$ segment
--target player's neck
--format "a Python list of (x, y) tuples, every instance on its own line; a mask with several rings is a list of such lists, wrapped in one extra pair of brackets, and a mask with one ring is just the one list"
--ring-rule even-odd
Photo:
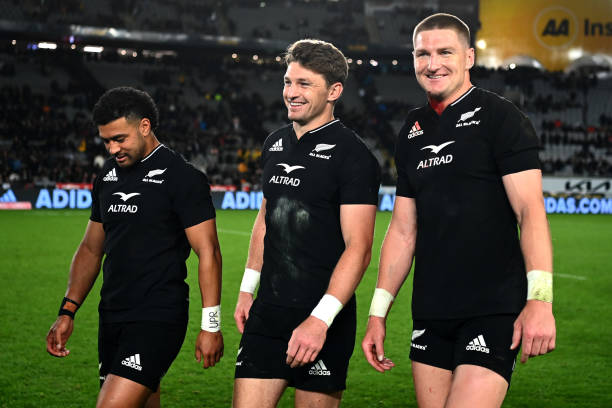
[(443, 100), (439, 100), (428, 96), (428, 102), (432, 109), (440, 116), (444, 110), (462, 96), (473, 86), (468, 78), (460, 88), (451, 95)]
[(293, 128), (295, 133), (298, 140), (306, 133), (310, 131), (318, 128), (334, 120), (333, 111), (331, 113), (318, 117), (302, 125), (297, 122), (293, 121)]
[(148, 141), (143, 158), (147, 157), (161, 144), (153, 133), (152, 132), (150, 138)]

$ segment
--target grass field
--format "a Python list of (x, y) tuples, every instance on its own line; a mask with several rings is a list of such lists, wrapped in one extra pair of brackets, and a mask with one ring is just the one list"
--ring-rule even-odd
[[(68, 345), (71, 355), (63, 359), (54, 358), (46, 354), (44, 340), (48, 329), (56, 317), (58, 306), (65, 290), (70, 260), (82, 236), (88, 216), (87, 211), (41, 211), (15, 212), (1, 211), (0, 216), (1, 236), (0, 261), (0, 407), (93, 407), (98, 389), (97, 330), (97, 308), (100, 278), (77, 316), (74, 333)], [(550, 355), (531, 360), (525, 365), (518, 364), (504, 407), (612, 407), (612, 216), (552, 215), (550, 219), (555, 249), (555, 314), (557, 322), (557, 350)], [(256, 213), (251, 211), (237, 212), (219, 211), (217, 221), (223, 257), (224, 274), (222, 308), (225, 356), (216, 368), (204, 370), (194, 361), (193, 349), (200, 318), (200, 305), (193, 255), (189, 260), (191, 296), (190, 325), (183, 349), (162, 383), (162, 404), (167, 407), (230, 407), (234, 365), (239, 337), (232, 316), (248, 246), (249, 232)], [(380, 375), (367, 365), (359, 345), (364, 332), (371, 295), (375, 286), (380, 245), (390, 217), (390, 213), (378, 213), (372, 262), (358, 290), (358, 334), (343, 403), (343, 407), (416, 407), (412, 384), (408, 351), (411, 328), (410, 311), (411, 278), (403, 287), (389, 318), (386, 352), (398, 365), (390, 372)], [(281, 402), (280, 407), (291, 407), (292, 392), (288, 390)]]

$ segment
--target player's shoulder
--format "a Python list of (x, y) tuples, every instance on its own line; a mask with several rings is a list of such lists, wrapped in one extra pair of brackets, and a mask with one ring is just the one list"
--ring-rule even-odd
[(263, 145), (264, 146), (264, 150), (269, 148), (276, 144), (278, 148), (282, 147), (282, 139), (286, 139), (286, 138), (290, 133), (292, 129), (292, 125), (293, 124), (289, 123), (271, 132), (266, 138)]
[(488, 107), (492, 112), (497, 113), (503, 114), (518, 113), (522, 113), (518, 107), (510, 100), (501, 95), (489, 90), (478, 87), (475, 87), (474, 91), (477, 102), (482, 105)]
[(187, 177), (205, 177), (205, 173), (196, 167), (191, 163), (181, 154), (172, 149), (164, 145), (159, 150), (159, 156), (155, 167), (163, 167), (168, 169), (168, 176), (178, 181), (180, 181)]
[(338, 147), (346, 151), (348, 155), (352, 155), (364, 160), (369, 160), (373, 163), (379, 164), (371, 148), (361, 136), (354, 130), (350, 128), (343, 123), (339, 121), (334, 128), (333, 137), (329, 139), (330, 143), (338, 144)]
[(408, 111), (406, 118), (398, 134), (401, 135), (405, 134), (411, 131), (414, 126), (416, 126), (418, 121), (423, 119), (429, 109), (427, 104), (419, 107), (414, 108)]

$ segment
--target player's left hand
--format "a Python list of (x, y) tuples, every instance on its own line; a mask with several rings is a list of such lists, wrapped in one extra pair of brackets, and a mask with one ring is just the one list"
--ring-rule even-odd
[(555, 321), (552, 311), (552, 303), (536, 300), (529, 300), (521, 312), (514, 324), (514, 328), (511, 349), (515, 349), (519, 344), (522, 337), (521, 356), (520, 360), (523, 364), (531, 357), (545, 354), (555, 349), (556, 334)]
[(223, 355), (224, 347), (223, 337), (221, 331), (215, 332), (210, 332), (203, 330), (201, 330), (197, 338), (195, 346), (195, 358), (198, 362), (203, 364), (203, 368), (213, 367), (220, 360)]
[(319, 319), (313, 316), (309, 316), (305, 321), (300, 324), (297, 328), (293, 330), (291, 338), (288, 344), (287, 356), (286, 363), (292, 368), (304, 365), (313, 362), (322, 348), (325, 341), (328, 327), (326, 323)]

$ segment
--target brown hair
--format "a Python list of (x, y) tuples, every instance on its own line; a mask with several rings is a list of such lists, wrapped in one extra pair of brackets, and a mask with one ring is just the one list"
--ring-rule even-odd
[(288, 47), (284, 59), (286, 66), (293, 62), (297, 62), (306, 68), (319, 74), (323, 75), (328, 86), (338, 82), (344, 84), (348, 75), (348, 63), (343, 53), (336, 47), (332, 44), (321, 40), (313, 39), (304, 39), (295, 42)]
[(458, 35), (458, 37), (464, 39), (468, 47), (470, 47), (470, 31), (468, 26), (460, 19), (452, 14), (442, 13), (438, 13), (430, 16), (421, 21), (415, 28), (413, 34), (413, 46), (415, 43), (416, 36), (422, 31), (437, 29), (453, 29)]

